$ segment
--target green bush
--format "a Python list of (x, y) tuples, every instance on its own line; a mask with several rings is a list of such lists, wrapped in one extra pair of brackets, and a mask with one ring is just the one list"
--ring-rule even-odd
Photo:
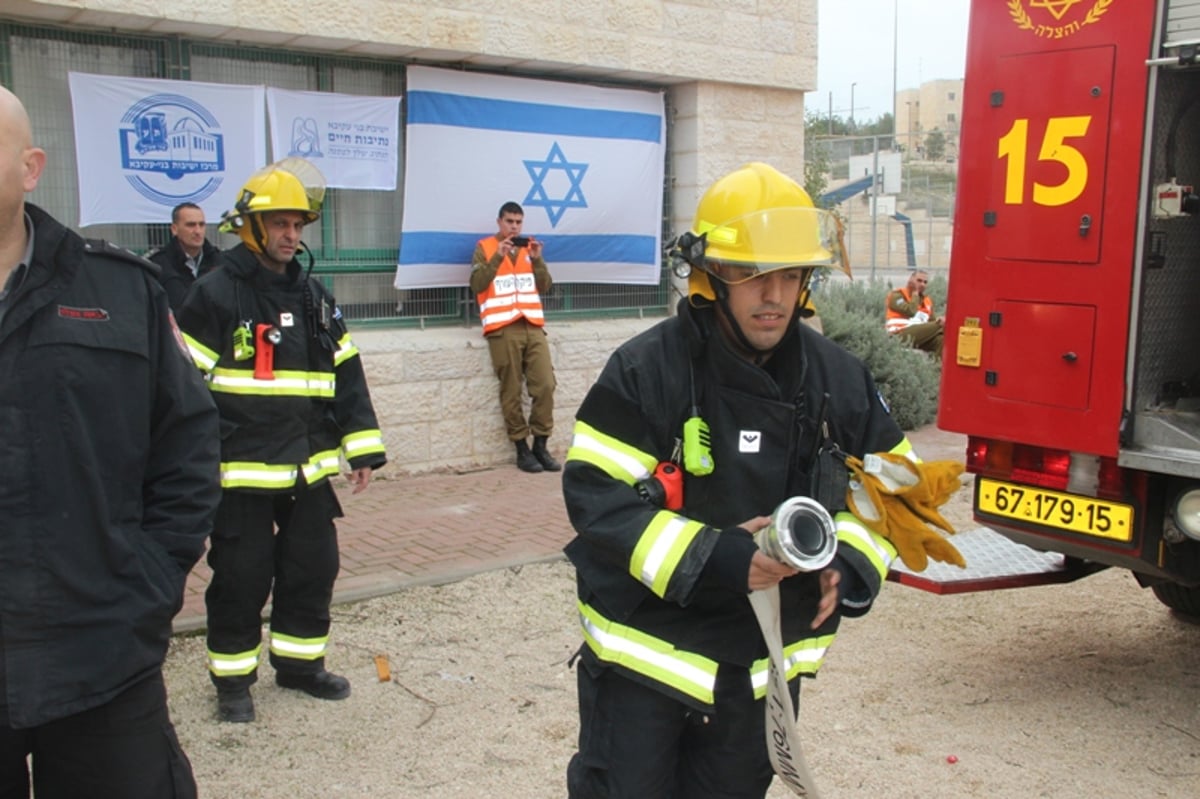
[[(934, 421), (936, 417), (940, 376), (940, 362), (925, 352), (914, 349), (902, 340), (888, 335), (884, 329), (886, 294), (893, 287), (882, 281), (825, 281), (814, 291), (814, 301), (821, 319), (825, 335), (859, 357), (871, 372), (898, 425), (904, 430), (912, 430)], [(930, 281), (930, 293), (938, 310), (944, 307), (946, 280), (939, 276)]]

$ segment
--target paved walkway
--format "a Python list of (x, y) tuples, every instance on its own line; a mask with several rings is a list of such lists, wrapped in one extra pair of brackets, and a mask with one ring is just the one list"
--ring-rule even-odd
[[(334, 594), (335, 604), (393, 593), (409, 586), (452, 582), (477, 573), (521, 564), (562, 558), (561, 549), (573, 536), (562, 500), (560, 473), (525, 474), (512, 465), (477, 471), (387, 479), (387, 467), (365, 492), (353, 496), (339, 485), (339, 496), (346, 516), (338, 522), (341, 568)], [(964, 459), (966, 436), (941, 431), (932, 424), (908, 435), (924, 460)], [(174, 623), (177, 631), (194, 630), (204, 627), (204, 592), (211, 573), (203, 559), (189, 576), (184, 607)]]

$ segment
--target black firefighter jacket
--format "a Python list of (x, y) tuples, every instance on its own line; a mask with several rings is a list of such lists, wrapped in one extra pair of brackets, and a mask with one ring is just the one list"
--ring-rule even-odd
[[(692, 308), (683, 300), (678, 313), (624, 344), (614, 353), (580, 407), (563, 479), (565, 502), (577, 536), (565, 549), (577, 572), (581, 621), (589, 647), (599, 660), (624, 668), (627, 674), (707, 710), (712, 693), (696, 675), (721, 663), (765, 669), (765, 646), (746, 595), (753, 540), (735, 525), (772, 512), (789, 496), (813, 496), (813, 475), (819, 463), (837, 488), (821, 501), (836, 515), (839, 541), (835, 565), (843, 574), (843, 607), (818, 632), (809, 629), (820, 596), (818, 575), (802, 573), (781, 582), (783, 640), (792, 658), (788, 674), (815, 673), (841, 616), (865, 612), (879, 588), (894, 550), (844, 510), (845, 467), (817, 452), (833, 443), (851, 455), (911, 448), (883, 405), (870, 374), (858, 359), (804, 325), (795, 325), (763, 368), (735, 355), (716, 328), (712, 307)], [(709, 424), (714, 471), (706, 476), (685, 475), (682, 511), (668, 511), (643, 501), (635, 487), (660, 462), (670, 459), (688, 417), (697, 414)]]
[(34, 206), (25, 205), (35, 227), (35, 246), (29, 267), (0, 324), (0, 610), (0, 699), (14, 728), (35, 726), (98, 706), (161, 668), (188, 572), (202, 553), (219, 497), (216, 409), (171, 320), (165, 296), (146, 261), (109, 245), (85, 241)]
[[(361, 361), (331, 294), (316, 280), (304, 276), (300, 263), (293, 258), (283, 275), (267, 270), (244, 244), (223, 253), (222, 266), (197, 280), (176, 315), (196, 365), (204, 371), (221, 415), (221, 485), (228, 490), (263, 492), (291, 491), (299, 483), (315, 486), (339, 472), (339, 455), (343, 455), (352, 469), (369, 466), (377, 470), (387, 460)], [(281, 337), (273, 352), (273, 368), (267, 373), (259, 359), (265, 345), (256, 341), (254, 356), (239, 358), (233, 341), (239, 327), (254, 333), (260, 324), (273, 326)]]
[(186, 256), (177, 237), (173, 237), (165, 246), (147, 253), (145, 257), (160, 267), (159, 281), (166, 291), (170, 306), (173, 310), (178, 309), (191, 286), (197, 278), (214, 269), (219, 263), (221, 252), (217, 247), (207, 240), (203, 242), (200, 266), (198, 275), (194, 276), (186, 263)]

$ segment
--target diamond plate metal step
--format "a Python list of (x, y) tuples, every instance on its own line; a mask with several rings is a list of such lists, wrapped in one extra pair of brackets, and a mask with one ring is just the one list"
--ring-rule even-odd
[(938, 594), (949, 594), (1068, 582), (1095, 572), (1098, 567), (1094, 564), (1083, 564), (1057, 553), (1040, 552), (1024, 545), (1016, 543), (984, 526), (948, 538), (962, 554), (968, 565), (965, 569), (931, 560), (923, 572), (912, 571), (897, 559), (887, 577), (890, 581)]

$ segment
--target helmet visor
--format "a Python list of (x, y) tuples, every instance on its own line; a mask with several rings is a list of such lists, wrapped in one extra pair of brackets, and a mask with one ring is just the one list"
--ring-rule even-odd
[(272, 165), (275, 168), (289, 172), (299, 180), (304, 189), (308, 202), (309, 210), (317, 214), (321, 211), (326, 190), (326, 182), (324, 176), (316, 166), (306, 159), (298, 157), (288, 157)]
[[(739, 283), (775, 270), (796, 268), (834, 267), (850, 273), (844, 252), (841, 223), (835, 215), (823, 209), (799, 206), (766, 209), (718, 223), (698, 222), (696, 233), (705, 236), (704, 258), (707, 271), (727, 283)], [(709, 267), (714, 263), (723, 265), (718, 274)]]

